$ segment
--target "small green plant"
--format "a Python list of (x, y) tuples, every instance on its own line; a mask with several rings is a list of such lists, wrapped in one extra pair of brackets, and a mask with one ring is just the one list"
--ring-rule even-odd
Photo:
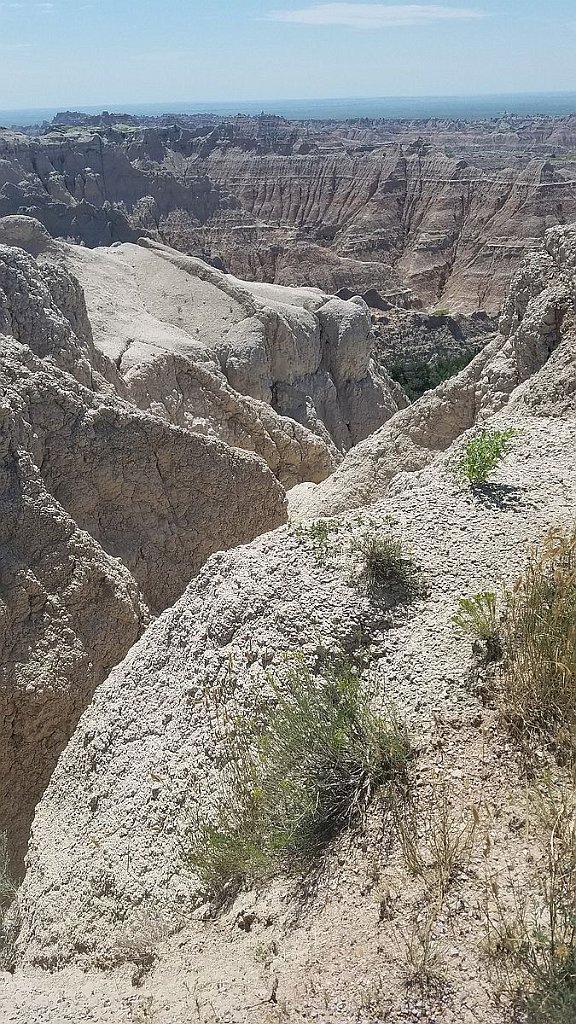
[(470, 597), (458, 599), (458, 609), (452, 620), (462, 632), (484, 641), (488, 641), (496, 636), (498, 631), (497, 606), (496, 593), (485, 591)]
[(336, 834), (360, 819), (373, 796), (380, 786), (397, 783), (404, 777), (411, 750), (405, 730), (392, 713), (380, 715), (372, 710), (369, 697), (356, 672), (348, 663), (334, 662), (314, 676), (298, 658), (281, 682), (271, 681), (277, 704), (258, 734), (237, 746), (213, 821), (199, 826), (186, 858), (212, 895), (218, 896), (236, 890), (249, 879), (257, 879), (278, 871), (304, 870), (313, 864)]
[(384, 589), (395, 589), (402, 592), (403, 596), (413, 595), (417, 591), (416, 567), (411, 555), (405, 550), (401, 537), (390, 534), (370, 532), (354, 539), (351, 548), (361, 563), (357, 578), (372, 592)]
[(333, 524), (326, 520), (321, 519), (305, 524), (301, 523), (296, 527), (295, 532), (296, 536), (310, 541), (319, 559), (324, 559), (328, 552), (331, 540), (331, 536), (337, 529)]
[(480, 434), (468, 443), (462, 456), (456, 464), (456, 473), (474, 485), (485, 483), (498, 465), (504, 456), (510, 449), (513, 439), (517, 437), (519, 432), (513, 428), (505, 430), (483, 429)]

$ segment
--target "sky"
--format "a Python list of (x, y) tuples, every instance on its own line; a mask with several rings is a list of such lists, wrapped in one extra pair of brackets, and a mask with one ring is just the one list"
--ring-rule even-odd
[(443, 3), (316, 2), (312, 0), (0, 0), (0, 109), (50, 107), (71, 108), (120, 104), (355, 97), (470, 95), (505, 92), (576, 91), (576, 0), (447, 0)]

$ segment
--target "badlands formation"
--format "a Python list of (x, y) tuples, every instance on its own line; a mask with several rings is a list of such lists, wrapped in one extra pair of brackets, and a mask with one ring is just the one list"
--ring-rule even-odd
[(323, 481), (350, 447), (367, 436), (407, 402), (399, 388), (371, 359), (370, 317), (363, 300), (343, 301), (318, 292), (244, 283), (154, 242), (91, 250), (53, 241), (37, 220), (17, 217), (0, 220), (0, 318), (2, 401), (2, 649), (0, 818), (16, 856), (22, 857), (34, 808), (58, 757), (97, 686), (134, 643), (150, 618), (174, 603), (210, 554), (249, 540), (287, 521), (285, 489), (302, 481)]
[[(498, 332), (460, 373), (411, 404), (378, 360), (367, 303), (308, 287), (241, 280), (150, 235), (98, 248), (54, 239), (38, 220), (18, 215), (0, 220), (1, 467), (0, 626), (0, 817), (18, 890), (2, 926), (5, 972), (0, 974), (0, 1019), (20, 1024), (91, 1021), (113, 1024), (316, 1020), (512, 1024), (513, 1009), (493, 978), (481, 913), (483, 872), (528, 871), (521, 816), (525, 789), (516, 749), (497, 719), (476, 653), (452, 622), (460, 598), (514, 584), (530, 550), (551, 528), (573, 527), (576, 488), (576, 227), (554, 227), (517, 267), (504, 302)], [(275, 877), (217, 906), (186, 853), (199, 820), (210, 816), (225, 776), (227, 751), (215, 724), (220, 718), (254, 720), (282, 689), (287, 659), (297, 654), (314, 670), (325, 655), (356, 657), (379, 705), (398, 708), (414, 749), (409, 773), (422, 799), (441, 777), (456, 808), (483, 808), (468, 865), (446, 888), (429, 933), (421, 926), (431, 905), (421, 880), (408, 873), (394, 825), (378, 800), (329, 847), (313, 878)], [(421, 583), (409, 597), (360, 585), (357, 541), (392, 525), (416, 566)], [(481, 425), (516, 431), (491, 484), (475, 489), (458, 480), (453, 467)], [(416, 985), (418, 949), (434, 938), (435, 984)]]
[(128, 115), (91, 117), (68, 113), (30, 134), (0, 128), (0, 215), (25, 214), (38, 218), (52, 235), (93, 246), (134, 241), (142, 234), (192, 255), (205, 257), (243, 279), (317, 288), (333, 293), (344, 287), (359, 295), (375, 289), (395, 303), (437, 305), (455, 311), (498, 310), (512, 275), (525, 253), (540, 245), (546, 228), (576, 219), (576, 118), (503, 118), (480, 123), (413, 121), (293, 122), (274, 117), (224, 119), (211, 116), (136, 119)]

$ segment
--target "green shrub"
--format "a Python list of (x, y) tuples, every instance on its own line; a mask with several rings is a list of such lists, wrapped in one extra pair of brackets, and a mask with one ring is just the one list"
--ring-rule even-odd
[(199, 827), (185, 858), (213, 896), (221, 897), (236, 891), (244, 882), (281, 871), (304, 870), (313, 864), (336, 834), (359, 820), (379, 787), (402, 780), (411, 753), (406, 733), (393, 714), (378, 715), (371, 709), (369, 696), (350, 664), (331, 663), (319, 675), (312, 675), (301, 659), (297, 660), (280, 684), (273, 683), (277, 704), (257, 733), (236, 746), (213, 821)]
[(484, 429), (478, 436), (468, 443), (462, 456), (456, 464), (457, 473), (473, 484), (484, 484), (509, 450), (512, 442), (518, 435), (518, 431), (512, 428), (505, 430)]

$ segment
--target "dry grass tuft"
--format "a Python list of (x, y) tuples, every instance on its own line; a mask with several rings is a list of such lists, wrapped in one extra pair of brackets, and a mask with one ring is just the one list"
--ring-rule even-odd
[(369, 593), (376, 594), (382, 591), (389, 591), (396, 594), (401, 601), (415, 596), (418, 592), (418, 571), (410, 552), (406, 550), (401, 537), (392, 533), (367, 532), (354, 539), (352, 549), (359, 563), (358, 582), (363, 583)]
[(522, 1012), (528, 1024), (572, 1024), (576, 1019), (576, 779), (573, 771), (552, 774), (548, 771), (530, 787), (528, 796), (532, 841), (538, 854), (529, 896), (512, 883), (512, 900), (505, 898), (497, 881), (490, 882), (489, 900), (490, 909), (487, 913), (489, 947), (500, 955), (504, 972), (504, 987)]
[(449, 786), (437, 779), (429, 796), (416, 800), (413, 796), (404, 800), (402, 805), (397, 801), (394, 806), (394, 824), (406, 868), (412, 876), (424, 882), (428, 890), (434, 894), (437, 901), (441, 904), (452, 884), (460, 873), (466, 869), (473, 851), (479, 819), (477, 806), (457, 810)]
[(0, 968), (9, 958), (10, 939), (6, 927), (6, 915), (16, 896), (16, 887), (10, 875), (7, 842), (5, 833), (0, 833)]
[(261, 878), (278, 871), (305, 869), (315, 863), (331, 839), (360, 819), (375, 793), (381, 786), (398, 784), (404, 777), (411, 752), (406, 732), (393, 713), (375, 714), (361, 679), (349, 663), (333, 662), (315, 676), (298, 657), (280, 682), (272, 681), (277, 704), (256, 734), (238, 734), (234, 747), (230, 748), (230, 761), (218, 807), (212, 823), (199, 824), (185, 859), (212, 894), (218, 897), (240, 887), (246, 880)]
[(576, 531), (553, 530), (539, 548), (531, 553), (525, 572), (515, 587), (505, 595), (501, 632), (504, 660), (499, 687), (501, 712), (509, 726), (517, 733), (526, 737), (537, 735), (573, 755), (575, 748), (576, 724)]

